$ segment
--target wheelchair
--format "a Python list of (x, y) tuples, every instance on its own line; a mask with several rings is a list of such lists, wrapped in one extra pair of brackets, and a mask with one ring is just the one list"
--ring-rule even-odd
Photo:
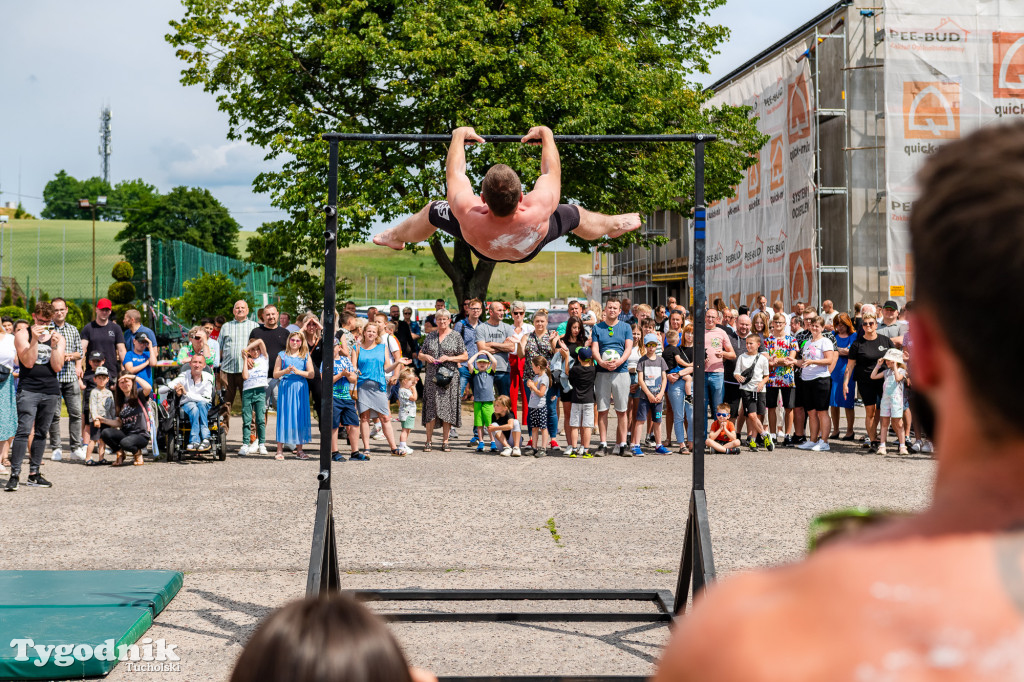
[(223, 389), (215, 389), (211, 406), (208, 413), (211, 447), (207, 450), (187, 450), (191, 432), (191, 423), (181, 406), (181, 397), (165, 385), (160, 385), (158, 389), (157, 409), (159, 414), (158, 441), (161, 453), (166, 457), (166, 462), (179, 462), (188, 457), (202, 460), (209, 456), (224, 462), (227, 455), (226, 407)]

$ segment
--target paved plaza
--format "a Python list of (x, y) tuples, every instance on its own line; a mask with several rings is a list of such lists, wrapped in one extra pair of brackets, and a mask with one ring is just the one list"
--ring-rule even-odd
[[(334, 464), (334, 497), (342, 581), (345, 588), (621, 588), (675, 590), (691, 479), (692, 457), (675, 455), (638, 458), (506, 458), (467, 450), (469, 429), (464, 426), (450, 453), (422, 453), (423, 429), (413, 432), (413, 456), (389, 457), (382, 442), (372, 461)], [(27, 488), (0, 496), (6, 531), (0, 569), (176, 569), (186, 573), (183, 588), (146, 635), (178, 645), (181, 672), (129, 672), (120, 664), (107, 679), (226, 680), (238, 653), (258, 622), (278, 606), (303, 595), (311, 543), (318, 462), (236, 456), (241, 432), (235, 417), (227, 462), (147, 463), (144, 467), (88, 468), (77, 462), (46, 462), (43, 472), (55, 485), (50, 490)], [(831, 453), (792, 450), (708, 456), (706, 484), (715, 561), (720, 577), (751, 567), (767, 566), (799, 558), (805, 550), (809, 521), (820, 512), (857, 505), (912, 511), (927, 503), (935, 462), (926, 455), (873, 455), (851, 443), (837, 443)], [(442, 674), (650, 674), (669, 632), (663, 624), (507, 624), (403, 624), (392, 626), (412, 663)], [(633, 604), (528, 604), (515, 607), (563, 610), (577, 608), (643, 608)], [(426, 608), (509, 608), (509, 604), (417, 604)]]

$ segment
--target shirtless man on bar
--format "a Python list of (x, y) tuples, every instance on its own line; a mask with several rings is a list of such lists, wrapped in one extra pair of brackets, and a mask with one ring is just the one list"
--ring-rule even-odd
[(476, 195), (466, 173), (465, 145), (486, 142), (470, 127), (460, 127), (453, 132), (446, 165), (447, 201), (432, 201), (419, 212), (373, 238), (374, 243), (399, 250), (407, 244), (426, 240), (438, 229), (464, 241), (480, 260), (517, 263), (531, 260), (549, 243), (571, 232), (582, 239), (592, 241), (604, 237), (614, 238), (641, 227), (641, 217), (636, 213), (611, 216), (589, 211), (576, 205), (560, 204), (561, 173), (559, 155), (551, 130), (544, 126), (533, 127), (522, 139), (522, 143), (541, 144), (541, 173), (533, 190), (525, 196), (522, 192), (522, 183), (515, 171), (503, 164), (492, 165), (483, 179), (480, 196)]
[[(996, 352), (978, 339), (1020, 340), (1024, 300), (1017, 294), (1024, 289), (1024, 123), (984, 127), (964, 139), (943, 145), (927, 160), (918, 177), (920, 193), (911, 210), (909, 228), (914, 258), (914, 306), (906, 346), (915, 399), (924, 399), (914, 413), (935, 437), (937, 466), (930, 503), (923, 511), (834, 537), (802, 562), (735, 576), (709, 587), (691, 613), (679, 619), (653, 682), (783, 681), (790, 682), (879, 680), (965, 682), (1024, 680), (1024, 445), (1024, 422), (1020, 418), (1020, 388), (1013, 380), (1016, 359)], [(975, 315), (970, 325), (951, 324), (950, 311), (969, 311), (998, 291), (1004, 292), (1002, 316)], [(913, 462), (879, 462), (878, 468), (922, 466)], [(1007, 335), (1004, 320), (1016, 320)]]

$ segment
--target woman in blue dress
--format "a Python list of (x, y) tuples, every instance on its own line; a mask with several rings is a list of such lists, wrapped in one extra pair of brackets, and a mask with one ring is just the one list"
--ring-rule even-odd
[(283, 444), (287, 443), (296, 446), (296, 459), (308, 460), (310, 456), (302, 451), (302, 446), (312, 440), (311, 427), (309, 379), (315, 374), (312, 362), (303, 333), (294, 332), (289, 335), (285, 351), (277, 356), (273, 376), (280, 380), (278, 387), (276, 430), (277, 449), (275, 459), (284, 460)]
[(840, 408), (844, 408), (846, 416), (847, 432), (840, 440), (850, 441), (854, 440), (853, 424), (855, 419), (854, 406), (855, 393), (854, 388), (854, 379), (851, 375), (845, 398), (843, 387), (844, 374), (847, 366), (847, 360), (849, 348), (856, 338), (854, 326), (847, 313), (840, 313), (834, 319), (834, 332), (836, 340), (835, 346), (838, 354), (838, 358), (831, 374), (832, 382), (830, 401), (830, 409), (832, 422), (835, 432), (830, 435), (832, 439), (839, 438), (839, 414)]
[(390, 420), (391, 416), (385, 375), (411, 363), (410, 359), (393, 357), (387, 343), (381, 342), (380, 327), (376, 322), (370, 322), (363, 329), (362, 341), (354, 350), (353, 363), (356, 367), (358, 375), (357, 390), (357, 406), (360, 419), (360, 432), (363, 448), (361, 452), (352, 456), (353, 460), (364, 461), (369, 459), (369, 436), (371, 420), (377, 419), (393, 455), (398, 455)]

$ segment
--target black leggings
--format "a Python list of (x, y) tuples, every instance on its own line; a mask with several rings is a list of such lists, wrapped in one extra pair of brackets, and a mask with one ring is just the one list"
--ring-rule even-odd
[(101, 440), (114, 452), (123, 451), (132, 454), (136, 454), (141, 449), (148, 444), (149, 436), (145, 434), (135, 434), (127, 435), (119, 429), (115, 428), (106, 428), (101, 431), (100, 436)]

